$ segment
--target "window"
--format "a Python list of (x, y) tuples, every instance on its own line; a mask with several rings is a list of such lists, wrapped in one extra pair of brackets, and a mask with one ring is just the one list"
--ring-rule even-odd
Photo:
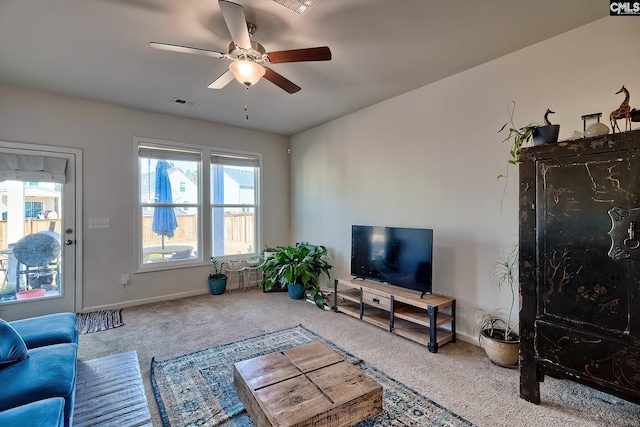
[[(61, 231), (63, 226), (75, 228), (74, 212), (70, 209), (65, 212), (58, 207), (74, 206), (75, 158), (69, 153), (14, 143), (0, 143), (0, 201), (2, 205), (3, 230), (0, 230), (0, 303), (12, 303), (28, 296), (30, 302), (18, 310), (3, 307), (3, 311), (18, 313), (35, 312), (38, 304), (50, 305), (54, 302), (34, 302), (41, 299), (52, 297), (57, 299), (56, 306), (74, 310), (74, 285), (75, 275), (65, 273), (74, 270), (74, 251), (63, 250)], [(74, 238), (73, 234), (64, 238)]]
[(138, 158), (138, 202), (139, 210), (137, 231), (138, 235), (138, 271), (147, 271), (207, 264), (210, 256), (241, 259), (258, 253), (260, 245), (259, 196), (260, 156), (256, 154), (213, 150), (209, 147), (197, 146), (161, 141), (139, 139), (136, 146)]
[[(200, 240), (201, 218), (201, 194), (200, 190), (202, 158), (201, 152), (190, 148), (167, 146), (140, 142), (138, 146), (139, 170), (139, 215), (140, 269), (158, 264), (171, 265), (202, 260), (201, 253), (202, 244)], [(184, 184), (184, 193), (180, 184)], [(185, 197), (189, 200), (187, 204)]]
[(212, 252), (214, 256), (257, 254), (258, 229), (259, 171), (259, 158), (255, 156), (231, 153), (212, 153), (210, 174), (211, 180), (211, 189), (210, 193), (212, 224), (211, 230), (212, 242)]
[[(44, 214), (43, 202), (31, 201), (26, 201), (24, 210), (25, 214), (25, 218), (38, 218), (39, 216)], [(28, 183), (27, 186), (31, 187), (33, 183)]]

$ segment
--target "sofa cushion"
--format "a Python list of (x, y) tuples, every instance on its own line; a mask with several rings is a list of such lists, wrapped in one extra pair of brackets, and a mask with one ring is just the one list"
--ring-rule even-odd
[(28, 350), (29, 354), (28, 358), (8, 366), (0, 370), (0, 411), (8, 409), (43, 399), (54, 397), (61, 397), (65, 399), (64, 413), (65, 425), (69, 427), (73, 411), (75, 394), (77, 345), (69, 343), (46, 346)]
[(40, 427), (60, 427), (64, 426), (64, 398), (57, 397), (38, 401), (20, 406), (0, 412), (0, 426)]
[(11, 325), (0, 318), (0, 369), (12, 364), (23, 360), (29, 357), (26, 345), (21, 337)]
[(75, 313), (65, 312), (24, 319), (10, 322), (11, 326), (19, 333), (28, 348), (30, 349), (47, 345), (65, 343), (78, 343), (78, 331), (75, 326), (75, 321), (76, 317)]

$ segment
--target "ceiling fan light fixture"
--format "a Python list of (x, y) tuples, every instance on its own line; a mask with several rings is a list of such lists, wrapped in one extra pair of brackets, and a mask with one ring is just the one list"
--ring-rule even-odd
[(233, 74), (237, 81), (244, 85), (249, 86), (256, 84), (264, 75), (266, 71), (264, 67), (258, 63), (248, 60), (238, 60), (233, 62), (229, 65), (229, 69)]

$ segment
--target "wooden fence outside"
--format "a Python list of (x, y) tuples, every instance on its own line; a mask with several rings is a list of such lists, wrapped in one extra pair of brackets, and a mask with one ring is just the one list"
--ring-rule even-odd
[[(53, 231), (61, 234), (61, 219), (25, 219), (24, 226), (24, 235), (26, 235), (42, 231)], [(7, 221), (5, 220), (0, 221), (0, 250), (8, 248), (7, 233), (8, 233), (7, 226)]]
[[(245, 244), (249, 245), (253, 244), (253, 238), (255, 230), (254, 215), (250, 213), (231, 214), (227, 213), (224, 217), (225, 242), (236, 244)], [(173, 235), (172, 242), (193, 242), (197, 237), (197, 223), (195, 215), (180, 215), (176, 217), (178, 226)], [(53, 220), (49, 219), (25, 219), (24, 235), (35, 233), (41, 231), (54, 231), (61, 234), (61, 220), (57, 219)], [(152, 216), (143, 216), (143, 246), (161, 245), (162, 237), (152, 231)], [(6, 249), (8, 244), (7, 239), (7, 221), (0, 221), (0, 249)]]
[[(244, 245), (254, 245), (254, 240), (255, 226), (254, 215), (251, 213), (240, 213), (236, 214), (226, 213), (224, 217), (225, 243), (239, 244)], [(178, 242), (183, 243), (196, 241), (197, 235), (197, 221), (195, 215), (178, 215), (176, 218), (178, 225), (171, 240), (174, 243)], [(152, 231), (152, 224), (153, 220), (152, 216), (143, 216), (143, 246), (151, 246), (160, 245), (162, 241), (162, 237)]]
[[(195, 215), (180, 215), (176, 217), (178, 225), (171, 240), (173, 242), (188, 242), (196, 239), (197, 233), (197, 223)], [(152, 231), (153, 216), (148, 215), (143, 217), (142, 232), (143, 246), (149, 246), (160, 245), (162, 241), (162, 237)]]

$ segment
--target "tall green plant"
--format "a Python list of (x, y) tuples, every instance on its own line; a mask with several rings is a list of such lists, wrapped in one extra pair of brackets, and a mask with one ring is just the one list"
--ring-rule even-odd
[(327, 249), (323, 246), (311, 246), (304, 242), (294, 247), (290, 246), (276, 248), (274, 254), (263, 261), (259, 268), (266, 272), (261, 284), (266, 290), (270, 290), (277, 286), (284, 288), (291, 284), (299, 284), (311, 289), (310, 296), (318, 307), (324, 308), (324, 295), (318, 284), (319, 277), (324, 273), (329, 277), (332, 266), (327, 260)]
[(479, 310), (482, 313), (476, 316), (476, 327), (482, 330), (486, 330), (491, 337), (508, 341), (520, 339), (516, 331), (517, 323), (512, 322), (512, 315), (518, 293), (519, 280), (518, 279), (519, 257), (519, 247), (516, 243), (505, 249), (501, 257), (493, 264), (494, 268), (493, 276), (495, 285), (501, 290), (507, 290), (511, 296), (510, 305), (506, 315), (502, 315), (502, 310), (497, 310), (490, 313)]
[(510, 294), (510, 305), (505, 322), (505, 340), (509, 340), (514, 333), (515, 327), (511, 320), (513, 311), (518, 293), (518, 288), (519, 248), (518, 244), (513, 244), (508, 248), (500, 259), (494, 263), (496, 284), (499, 290), (507, 289)]

